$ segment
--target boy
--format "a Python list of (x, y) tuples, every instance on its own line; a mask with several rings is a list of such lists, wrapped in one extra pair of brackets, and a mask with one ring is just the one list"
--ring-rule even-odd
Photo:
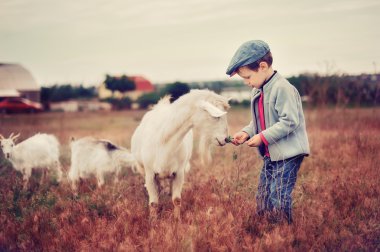
[(253, 40), (245, 43), (238, 48), (231, 61), (226, 72), (230, 76), (237, 74), (243, 78), (245, 84), (253, 88), (251, 99), (252, 121), (238, 133), (234, 134), (232, 144), (239, 145), (247, 141), (247, 145), (251, 147), (258, 147), (259, 154), (263, 157), (264, 163), (260, 176), (257, 197), (257, 213), (261, 215), (268, 214), (276, 222), (284, 218), (290, 223), (292, 222), (291, 203), (292, 205), (291, 193), (294, 187), (299, 169), (305, 155), (310, 153), (301, 100), (300, 96), (296, 88), (272, 68), (273, 59), (268, 45), (262, 40)]

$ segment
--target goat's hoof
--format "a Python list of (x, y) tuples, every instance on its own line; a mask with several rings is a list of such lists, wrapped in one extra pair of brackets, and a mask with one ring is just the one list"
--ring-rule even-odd
[(153, 203), (150, 204), (149, 209), (149, 218), (151, 222), (155, 222), (158, 218), (158, 204), (153, 202)]
[(23, 185), (23, 190), (28, 190), (28, 182), (24, 182)]
[(176, 221), (180, 221), (181, 220), (181, 216), (180, 212), (181, 208), (181, 199), (177, 198), (173, 200), (174, 209), (173, 212), (173, 216)]

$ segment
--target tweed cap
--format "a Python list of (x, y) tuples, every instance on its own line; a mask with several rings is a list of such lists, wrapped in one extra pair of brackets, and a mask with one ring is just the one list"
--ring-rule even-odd
[(227, 75), (233, 76), (236, 72), (236, 71), (239, 67), (247, 65), (257, 61), (267, 54), (270, 50), (270, 49), (267, 43), (261, 40), (252, 40), (246, 42), (239, 47), (232, 58), (226, 72)]

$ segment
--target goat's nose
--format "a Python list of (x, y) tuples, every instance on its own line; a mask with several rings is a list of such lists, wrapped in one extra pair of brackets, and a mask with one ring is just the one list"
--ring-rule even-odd
[(227, 143), (231, 143), (233, 140), (234, 139), (230, 136), (229, 136), (225, 138), (225, 142)]
[(10, 154), (8, 152), (6, 155), (6, 158), (10, 158)]

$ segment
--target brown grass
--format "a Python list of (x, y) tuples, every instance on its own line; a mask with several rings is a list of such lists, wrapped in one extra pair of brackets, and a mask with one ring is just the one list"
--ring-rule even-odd
[[(191, 171), (187, 176), (182, 195), (182, 222), (173, 221), (170, 197), (163, 195), (158, 222), (150, 223), (148, 218), (147, 195), (143, 186), (143, 178), (125, 170), (119, 184), (113, 185), (110, 178), (103, 189), (98, 189), (94, 179), (81, 183), (79, 196), (74, 197), (67, 183), (56, 184), (53, 179), (42, 184), (38, 183), (40, 173), (34, 174), (28, 191), (22, 190), (21, 175), (13, 170), (7, 161), (0, 158), (0, 251), (90, 251), (109, 251), (113, 250), (128, 251), (221, 251), (326, 250), (372, 251), (380, 249), (380, 197), (379, 174), (380, 160), (378, 152), (380, 148), (380, 109), (345, 109), (306, 110), (306, 116), (312, 155), (303, 162), (294, 192), (294, 224), (289, 226), (285, 224), (275, 225), (254, 217), (256, 189), (262, 162), (256, 155), (256, 150), (244, 146), (236, 147), (230, 145), (215, 150), (213, 164), (208, 167), (201, 167), (195, 154), (193, 158)], [(61, 161), (67, 171), (70, 159), (67, 144), (71, 136), (78, 137), (90, 135), (101, 138), (106, 138), (129, 148), (131, 135), (145, 111), (125, 111), (108, 113), (53, 113), (34, 115), (0, 116), (0, 133), (7, 136), (12, 132), (21, 132), (21, 140), (39, 132), (54, 133), (63, 144)], [(249, 110), (232, 110), (229, 114), (230, 129), (232, 133), (244, 125), (250, 117)]]

